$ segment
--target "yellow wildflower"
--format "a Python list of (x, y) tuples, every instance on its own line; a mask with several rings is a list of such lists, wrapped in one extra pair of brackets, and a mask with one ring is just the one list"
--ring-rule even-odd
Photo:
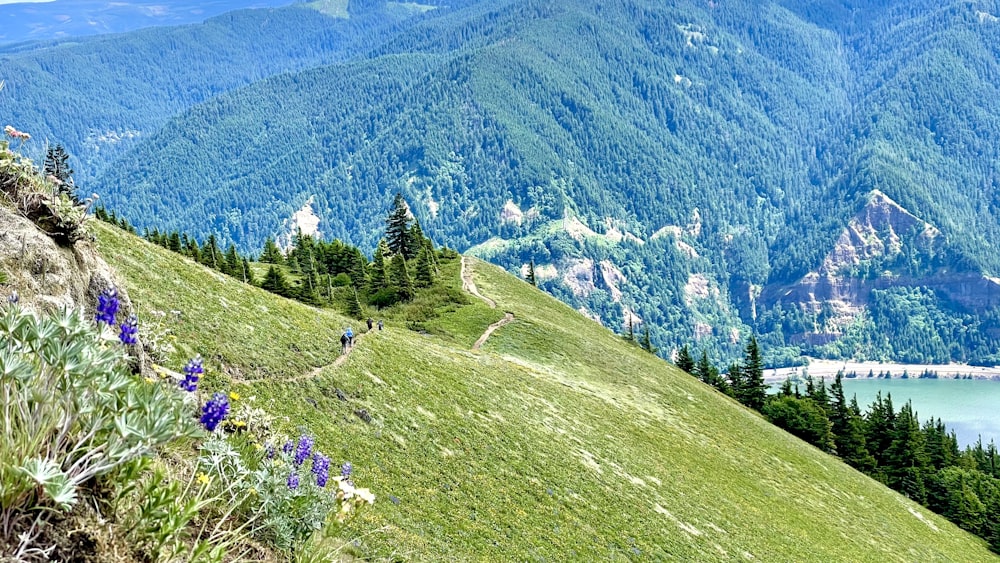
[(238, 401), (240, 399), (240, 395), (236, 392), (233, 391), (229, 393), (229, 396), (230, 400), (234, 401)]
[(197, 481), (202, 485), (206, 485), (210, 482), (210, 478), (204, 472), (200, 472), (197, 477)]

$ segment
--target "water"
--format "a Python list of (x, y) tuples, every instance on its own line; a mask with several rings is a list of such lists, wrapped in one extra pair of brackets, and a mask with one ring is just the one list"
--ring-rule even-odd
[[(897, 410), (910, 399), (922, 423), (932, 417), (941, 419), (949, 430), (955, 431), (961, 447), (972, 444), (981, 436), (984, 444), (992, 440), (1000, 444), (1000, 382), (983, 380), (925, 379), (870, 379), (866, 378), (846, 379), (842, 380), (847, 398), (856, 395), (861, 410), (866, 411), (880, 390), (884, 396), (891, 392), (894, 408)], [(827, 387), (832, 381), (827, 378)]]

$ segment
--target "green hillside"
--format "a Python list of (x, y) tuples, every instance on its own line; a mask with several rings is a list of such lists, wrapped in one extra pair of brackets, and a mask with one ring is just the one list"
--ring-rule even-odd
[[(369, 484), (379, 501), (337, 534), (362, 556), (410, 560), (632, 559), (810, 561), (983, 561), (992, 559), (983, 542), (771, 425), (717, 392), (620, 339), (554, 299), (494, 267), (470, 259), (478, 291), (497, 302), (496, 311), (480, 300), (440, 315), (431, 334), (409, 331), (390, 318), (386, 330), (363, 335), (354, 351), (338, 366), (335, 339), (349, 320), (331, 312), (306, 307), (218, 275), (179, 256), (108, 226), (96, 227), (100, 252), (123, 276), (141, 315), (154, 310), (171, 311), (167, 324), (177, 338), (174, 364), (197, 352), (206, 358), (206, 386), (232, 386), (271, 412), (286, 432), (304, 425), (317, 435), (317, 446), (335, 458), (353, 461), (358, 481)], [(502, 311), (513, 312), (515, 321), (497, 330), (479, 351), (470, 351), (470, 344)], [(452, 285), (461, 287), (457, 267), (449, 273)], [(363, 409), (372, 417), (367, 425), (354, 413)]]
[[(351, 62), (277, 76), (216, 97), (189, 109), (109, 167), (95, 182), (107, 202), (137, 225), (182, 230), (204, 238), (210, 231), (250, 252), (284, 227), (290, 215), (312, 196), (322, 233), (370, 249), (378, 235), (378, 215), (396, 191), (402, 191), (432, 238), (517, 272), (532, 260), (541, 268), (540, 287), (618, 330), (632, 315), (651, 330), (652, 341), (664, 352), (694, 341), (721, 360), (738, 352), (739, 333), (759, 332), (774, 363), (794, 362), (803, 354), (842, 356), (851, 346), (823, 347), (832, 339), (864, 329), (867, 296), (851, 304), (853, 315), (825, 323), (840, 303), (761, 299), (819, 269), (851, 219), (877, 189), (943, 234), (936, 261), (946, 270), (991, 277), (1000, 265), (993, 243), (999, 233), (994, 165), (1000, 132), (996, 109), (998, 8), (994, 2), (779, 2), (675, 3), (490, 0), (432, 10), (384, 36)], [(930, 310), (960, 328), (941, 346), (911, 344), (878, 352), (878, 358), (920, 357), (927, 361), (992, 361), (1000, 351), (994, 307), (971, 307), (935, 290), (934, 279), (909, 285), (932, 293)], [(907, 252), (892, 275), (915, 276), (929, 259)], [(875, 337), (896, 341), (877, 319)], [(982, 333), (982, 342), (960, 335)]]

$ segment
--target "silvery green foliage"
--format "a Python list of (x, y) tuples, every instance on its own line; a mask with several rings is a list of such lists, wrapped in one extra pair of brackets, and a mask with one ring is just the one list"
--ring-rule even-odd
[(107, 473), (177, 437), (195, 435), (198, 431), (179, 391), (152, 383), (128, 372), (125, 352), (113, 335), (102, 333), (78, 311), (64, 311), (51, 316), (39, 316), (12, 303), (0, 308), (0, 488), (0, 538), (21, 536), (19, 551), (28, 555), (33, 532), (53, 512), (69, 510), (77, 501), (77, 491), (82, 483)]

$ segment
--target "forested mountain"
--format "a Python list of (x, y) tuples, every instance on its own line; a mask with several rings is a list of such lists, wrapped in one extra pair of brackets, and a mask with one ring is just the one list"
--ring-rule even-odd
[(73, 155), (78, 184), (84, 185), (129, 148), (165, 127), (170, 117), (219, 94), (270, 76), (348, 59), (368, 49), (402, 21), (419, 13), (361, 5), (348, 11), (346, 0), (299, 4), (283, 8), (243, 10), (226, 13), (196, 25), (150, 28), (124, 34), (79, 38), (71, 41), (19, 44), (0, 48), (0, 80), (6, 82), (0, 105), (5, 121), (30, 131), (34, 138), (25, 151), (43, 153), (44, 142), (61, 143)]
[[(995, 2), (699, 2), (480, 1), (432, 10), (366, 42), (367, 51), (349, 62), (280, 75), (219, 95), (183, 112), (100, 172), (96, 185), (108, 204), (137, 224), (179, 229), (255, 250), (312, 196), (322, 233), (371, 249), (379, 232), (377, 217), (397, 190), (404, 194), (430, 236), (519, 272), (532, 262), (539, 285), (616, 328), (647, 326), (661, 351), (691, 340), (721, 356), (734, 353), (741, 335), (756, 330), (775, 361), (789, 361), (803, 353), (931, 360), (990, 360), (998, 351), (992, 280), (998, 269), (997, 181), (999, 8)], [(822, 285), (853, 290), (825, 294), (798, 289)]]

